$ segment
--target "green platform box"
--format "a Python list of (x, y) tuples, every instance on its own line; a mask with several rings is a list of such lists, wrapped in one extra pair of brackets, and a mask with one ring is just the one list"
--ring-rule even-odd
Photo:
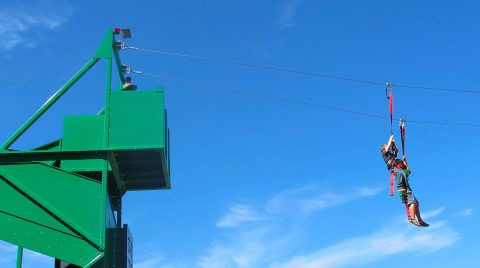
[(116, 91), (111, 93), (110, 106), (110, 116), (109, 147), (114, 153), (117, 162), (126, 185), (127, 190), (166, 189), (170, 188), (169, 175), (169, 157), (168, 150), (169, 138), (164, 105), (164, 94), (163, 90), (151, 90), (145, 91), (139, 90), (137, 91)]
[(161, 149), (166, 147), (166, 128), (164, 102), (164, 92), (159, 89), (154, 91), (120, 91), (112, 92), (111, 97), (111, 109), (110, 114), (111, 118), (110, 129), (110, 140), (109, 138), (110, 149), (136, 149), (149, 149), (156, 148)]

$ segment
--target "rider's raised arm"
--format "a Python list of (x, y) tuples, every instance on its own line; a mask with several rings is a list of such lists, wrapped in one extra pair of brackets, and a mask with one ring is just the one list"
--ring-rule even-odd
[(395, 144), (394, 137), (393, 133), (390, 137), (388, 142), (387, 145), (386, 151), (389, 151), (393, 143), (394, 144)]

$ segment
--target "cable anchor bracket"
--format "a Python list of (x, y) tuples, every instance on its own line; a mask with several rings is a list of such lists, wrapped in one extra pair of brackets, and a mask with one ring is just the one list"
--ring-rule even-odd
[(143, 74), (143, 72), (136, 70), (132, 68), (128, 65), (124, 64), (122, 64), (122, 72), (125, 74), (133, 73), (138, 74)]
[(114, 45), (115, 47), (118, 51), (123, 50), (128, 48), (128, 47), (125, 42), (124, 42), (120, 40), (116, 41), (115, 41)]

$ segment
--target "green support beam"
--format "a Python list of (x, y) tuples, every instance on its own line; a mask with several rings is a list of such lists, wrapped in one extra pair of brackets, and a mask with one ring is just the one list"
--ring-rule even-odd
[(18, 268), (22, 268), (23, 258), (23, 248), (22, 246), (18, 246), (17, 253), (17, 262), (16, 267)]
[[(111, 63), (114, 44), (114, 34), (112, 30), (108, 30), (104, 37), (93, 58), (51, 97), (47, 101), (25, 124), (21, 127), (3, 144), (1, 148), (5, 150), (7, 149), (30, 128), (49, 108), (55, 104), (57, 100), (61, 98), (77, 81), (81, 78), (101, 59), (108, 59), (110, 63), (110, 69), (111, 69)], [(107, 73), (106, 75), (111, 77), (111, 71), (107, 69)], [(124, 80), (123, 75), (120, 75), (123, 83)]]
[(29, 120), (23, 125), (2, 145), (1, 149), (6, 150), (19, 138), (44, 114), (50, 107), (54, 104), (86, 73), (97, 63), (99, 59), (92, 59), (78, 72), (65, 84), (51, 97), (47, 101)]

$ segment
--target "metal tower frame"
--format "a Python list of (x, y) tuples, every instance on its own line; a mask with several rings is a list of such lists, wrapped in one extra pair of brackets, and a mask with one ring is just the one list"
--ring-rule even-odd
[[(126, 83), (118, 50), (119, 43), (115, 37), (120, 34), (126, 38), (130, 37), (130, 30), (116, 28), (107, 31), (93, 57), (11, 136), (0, 148), (0, 196), (4, 199), (0, 203), (0, 239), (18, 245), (17, 267), (21, 267), (24, 247), (55, 258), (57, 267), (132, 267), (131, 237), (126, 226), (122, 226), (122, 197), (127, 191), (136, 190), (170, 189), (169, 150), (169, 135), (164, 104), (164, 93), (162, 89), (130, 91), (112, 90), (112, 69), (114, 60), (121, 83)], [(105, 106), (100, 113), (94, 115), (66, 116), (64, 122), (64, 133), (62, 138), (30, 150), (15, 150), (10, 147), (50, 108), (97, 63), (102, 60), (106, 60), (105, 89)]]

